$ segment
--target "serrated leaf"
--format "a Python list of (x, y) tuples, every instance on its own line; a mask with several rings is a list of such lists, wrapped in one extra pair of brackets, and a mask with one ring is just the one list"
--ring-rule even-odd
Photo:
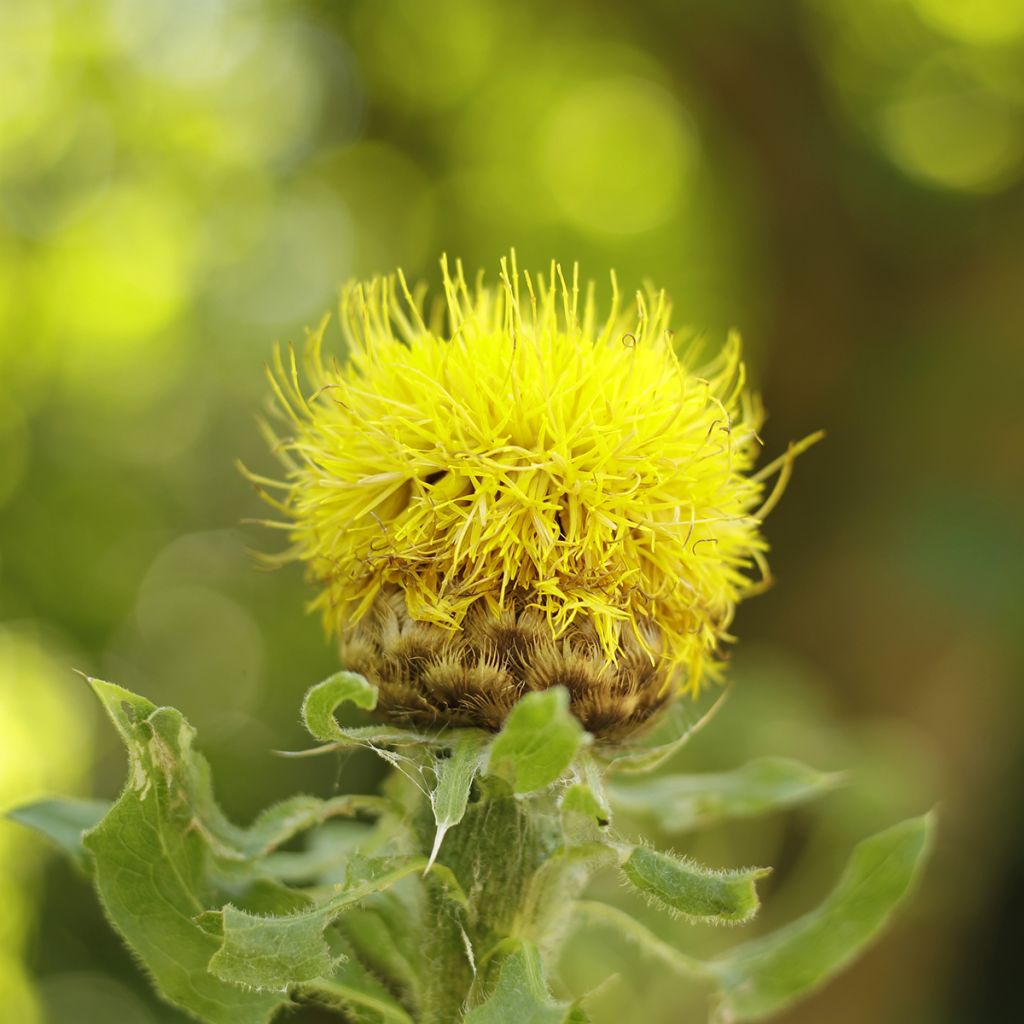
[(678, 912), (691, 920), (732, 924), (747, 922), (755, 915), (759, 904), (754, 882), (770, 873), (770, 869), (758, 868), (729, 871), (718, 871), (706, 868), (694, 862), (637, 845), (622, 865), (623, 874), (637, 889), (671, 910)]
[(101, 822), (85, 834), (83, 842), (92, 857), (94, 879), (109, 919), (146, 966), (163, 995), (183, 1010), (211, 1024), (263, 1024), (288, 999), (284, 993), (258, 993), (233, 986), (209, 974), (207, 964), (220, 942), (199, 917), (210, 908), (210, 888), (206, 873), (210, 852), (208, 837), (220, 829), (222, 815), (203, 816), (202, 808), (214, 807), (205, 764), (191, 749), (193, 731), (177, 711), (161, 708), (115, 685), (92, 679), (90, 683), (127, 746), (130, 776), (124, 792)]
[(220, 980), (261, 990), (281, 990), (290, 985), (330, 976), (338, 963), (324, 937), (324, 930), (347, 909), (374, 893), (387, 889), (402, 878), (424, 869), (426, 862), (422, 857), (396, 857), (365, 862), (357, 879), (317, 905), (293, 914), (278, 916), (259, 916), (231, 906), (224, 907), (222, 914), (222, 942), (209, 959), (209, 969)]
[(110, 809), (112, 805), (111, 801), (75, 799), (47, 799), (12, 809), (5, 816), (47, 837), (62, 851), (71, 858), (80, 869), (88, 873), (91, 867), (82, 842), (83, 833), (97, 824)]
[(843, 777), (839, 774), (820, 772), (796, 761), (783, 758), (762, 758), (751, 762), (736, 771), (725, 773), (662, 776), (646, 779), (615, 780), (610, 787), (611, 798), (619, 808), (653, 818), (666, 831), (683, 832), (725, 819), (748, 817), (791, 806), (813, 798), (835, 787)]
[(460, 730), (451, 741), (450, 756), (435, 759), (436, 786), (429, 796), (436, 826), (435, 838), (429, 861), (431, 865), (435, 860), (447, 831), (461, 821), (465, 813), (472, 784), (482, 766), (483, 752), (490, 738), (487, 734), (477, 730)]
[(313, 910), (288, 916), (259, 916), (227, 905), (221, 913), (223, 942), (210, 959), (209, 968), (216, 977), (257, 990), (280, 991), (293, 984), (331, 975), (337, 962), (323, 939), (323, 931), (330, 919)]
[(861, 842), (855, 849), (836, 888), (820, 907), (776, 932), (740, 945), (708, 965), (720, 982), (723, 994), (715, 1018), (723, 1024), (763, 1020), (814, 990), (847, 965), (883, 927), (911, 889), (926, 860), (934, 829), (934, 817), (930, 814), (901, 823)]
[(508, 781), (516, 793), (527, 793), (542, 789), (559, 779), (568, 768), (580, 747), (589, 741), (589, 736), (569, 710), (569, 693), (564, 687), (558, 686), (542, 691), (529, 693), (520, 699), (509, 714), (501, 731), (491, 744), (488, 759), (488, 771)]
[(600, 751), (612, 771), (625, 773), (646, 772), (654, 770), (675, 754), (714, 717), (725, 701), (729, 691), (707, 690), (698, 699), (680, 695), (662, 712), (652, 728), (636, 740)]
[(555, 1001), (547, 990), (540, 955), (535, 946), (526, 942), (520, 942), (515, 950), (503, 959), (495, 990), (484, 1002), (465, 1015), (464, 1024), (566, 1024), (583, 1024), (587, 1018), (577, 1006)]
[(209, 973), (208, 962), (223, 944), (223, 921), (219, 909), (229, 900), (241, 907), (238, 913), (292, 915), (312, 902), (306, 894), (284, 888), (265, 866), (275, 848), (300, 831), (340, 815), (378, 814), (391, 805), (372, 796), (341, 797), (325, 801), (301, 795), (271, 807), (246, 830), (228, 821), (214, 800), (208, 764), (193, 748), (194, 731), (176, 709), (160, 707), (115, 685), (92, 679), (90, 683), (127, 746), (130, 776), (124, 792), (105, 818), (82, 839), (94, 865), (94, 880), (112, 923), (150, 971), (158, 988), (171, 1002), (210, 1024), (261, 1024), (289, 1001), (286, 991), (260, 992), (241, 988)]

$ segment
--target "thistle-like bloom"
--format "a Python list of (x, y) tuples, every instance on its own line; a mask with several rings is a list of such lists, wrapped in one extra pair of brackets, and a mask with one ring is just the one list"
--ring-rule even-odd
[[(747, 389), (736, 336), (705, 363), (695, 340), (673, 337), (665, 294), (650, 290), (623, 306), (612, 275), (610, 309), (600, 318), (594, 289), (553, 265), (547, 275), (519, 275), (512, 259), (494, 288), (443, 266), (445, 301), (426, 312), (423, 289), (410, 291), (401, 275), (345, 288), (340, 321), (349, 348), (345, 362), (324, 355), (325, 319), (308, 340), (301, 373), (294, 353), (277, 354), (271, 377), (278, 410), (289, 422), (289, 435), (273, 441), (288, 473), (283, 483), (252, 476), (255, 483), (283, 488), (278, 506), (293, 544), (280, 560), (304, 562), (318, 592), (312, 603), (340, 639), (343, 662), (380, 686), (380, 707), (395, 717), (496, 728), (523, 691), (561, 684), (569, 688), (574, 712), (593, 733), (614, 739), (648, 719), (674, 692), (694, 692), (716, 675), (736, 605), (768, 578), (761, 522), (785, 483), (794, 451), (754, 474), (763, 411)], [(764, 480), (782, 468), (772, 493)]]

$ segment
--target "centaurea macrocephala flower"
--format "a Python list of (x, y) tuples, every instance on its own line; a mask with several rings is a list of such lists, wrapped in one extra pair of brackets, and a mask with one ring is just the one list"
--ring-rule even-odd
[(545, 275), (519, 274), (513, 259), (502, 262), (499, 284), (468, 283), (461, 267), (443, 264), (444, 300), (427, 309), (424, 287), (409, 289), (402, 274), (345, 287), (339, 317), (349, 352), (343, 362), (324, 353), (325, 317), (300, 357), (278, 351), (270, 374), (277, 409), (288, 430), (272, 442), (287, 471), (283, 482), (250, 475), (283, 514), (292, 544), (277, 560), (303, 562), (318, 591), (312, 605), (339, 639), (344, 667), (365, 674), (380, 690), (380, 709), (394, 717), (496, 729), (523, 692), (561, 684), (569, 688), (574, 714), (598, 737), (616, 738), (642, 724), (676, 692), (696, 692), (717, 674), (737, 603), (763, 586), (768, 574), (761, 523), (785, 486), (793, 458), (815, 435), (756, 472), (762, 408), (748, 389), (737, 335), (707, 360), (700, 340), (672, 334), (667, 296), (651, 288), (623, 304), (612, 274), (609, 309), (601, 315), (594, 286), (554, 264)]

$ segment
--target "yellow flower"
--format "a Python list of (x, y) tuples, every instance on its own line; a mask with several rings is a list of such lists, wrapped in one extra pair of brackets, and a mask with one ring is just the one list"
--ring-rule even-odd
[[(425, 312), (425, 288), (410, 291), (401, 275), (345, 287), (339, 319), (349, 348), (345, 363), (323, 354), (326, 317), (305, 346), (303, 381), (294, 352), (276, 354), (271, 380), (290, 435), (273, 441), (288, 473), (278, 506), (294, 544), (280, 560), (301, 560), (319, 591), (313, 602), (330, 630), (340, 634), (346, 666), (367, 672), (382, 689), (382, 706), (414, 718), (447, 718), (495, 727), (522, 690), (562, 682), (570, 686), (574, 707), (591, 730), (611, 734), (644, 721), (674, 690), (697, 692), (705, 679), (714, 678), (737, 602), (763, 585), (767, 577), (761, 521), (782, 490), (797, 448), (756, 474), (762, 407), (748, 390), (736, 335), (704, 363), (698, 341), (673, 337), (665, 293), (650, 290), (624, 305), (612, 274), (610, 310), (600, 320), (594, 287), (552, 265), (547, 275), (518, 274), (514, 257), (502, 263), (499, 285), (468, 284), (459, 264), (452, 273), (443, 259), (444, 302)], [(774, 491), (766, 493), (766, 478), (781, 469)], [(250, 475), (261, 488), (276, 482)]]

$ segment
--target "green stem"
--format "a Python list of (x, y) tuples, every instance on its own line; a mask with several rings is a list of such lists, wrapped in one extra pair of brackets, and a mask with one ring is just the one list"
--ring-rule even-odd
[[(428, 952), (429, 972), (423, 993), (422, 1018), (425, 1024), (452, 1024), (490, 985), (492, 955), (509, 939), (534, 935), (553, 909), (549, 898), (542, 907), (535, 897), (535, 879), (562, 843), (559, 813), (550, 798), (517, 799), (502, 783), (478, 784), (475, 800), (469, 804), (464, 819), (446, 835), (437, 861), (452, 871), (469, 900), (469, 910), (463, 913), (444, 892), (440, 883), (429, 879), (424, 939)], [(425, 812), (416, 831), (424, 853), (430, 851), (434, 841), (433, 818)]]

